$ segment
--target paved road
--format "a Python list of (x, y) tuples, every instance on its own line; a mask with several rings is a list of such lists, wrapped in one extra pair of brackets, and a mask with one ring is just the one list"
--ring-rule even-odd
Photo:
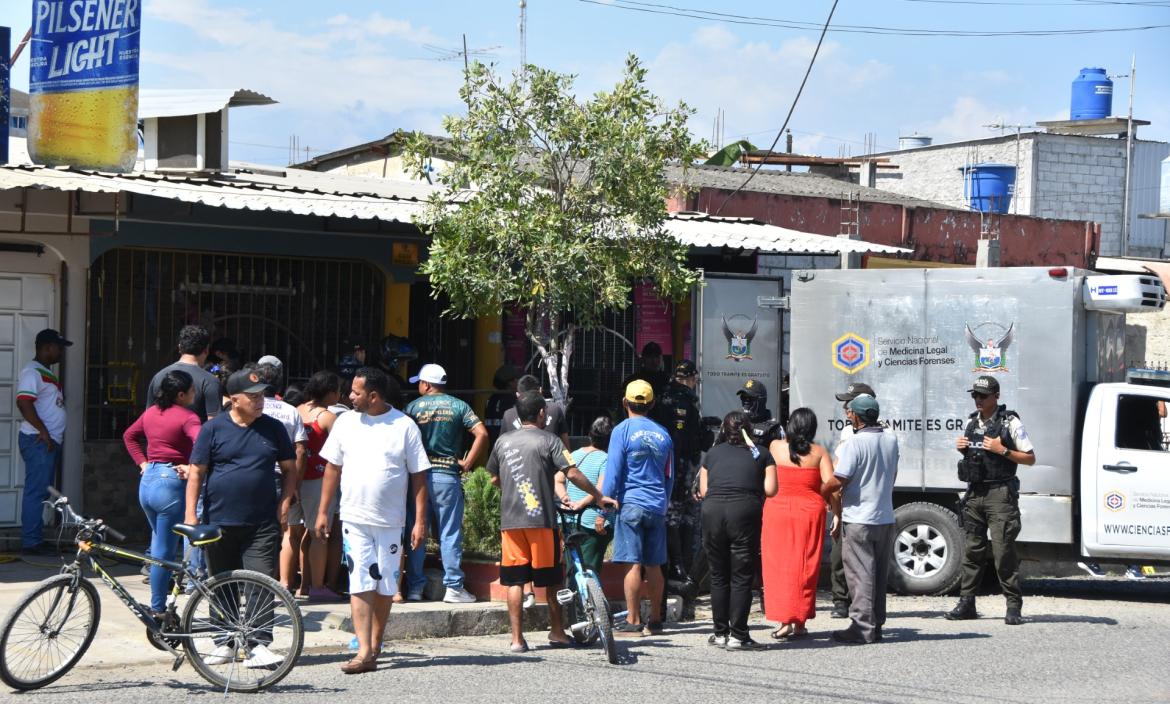
[[(389, 643), (378, 673), (346, 677), (337, 670), (347, 655), (315, 649), (266, 701), (348, 703), (392, 699), (419, 704), (430, 702), (518, 702), (627, 700), (645, 702), (936, 702), (943, 704), (1002, 702), (1170, 702), (1170, 578), (1138, 584), (1115, 581), (1059, 580), (1032, 582), (1024, 611), (1029, 623), (1016, 628), (1002, 624), (1003, 604), (999, 596), (979, 599), (985, 619), (952, 624), (939, 616), (954, 603), (952, 598), (891, 598), (885, 643), (869, 646), (837, 646), (826, 636), (842, 623), (825, 618), (823, 601), (819, 618), (809, 624), (815, 636), (807, 640), (774, 645), (761, 653), (729, 653), (706, 646), (707, 624), (679, 625), (663, 637), (622, 643), (623, 665), (605, 666), (599, 650), (552, 651), (542, 647), (520, 657), (507, 652), (507, 637), (495, 636)], [(46, 690), (19, 697), (19, 701), (152, 703), (179, 694), (197, 700), (216, 695), (187, 667), (173, 674), (167, 665), (116, 668), (87, 667), (84, 660), (78, 669)], [(757, 617), (755, 637), (767, 642), (769, 627)], [(542, 636), (533, 633), (528, 639), (535, 645)], [(17, 700), (2, 692), (0, 699)]]

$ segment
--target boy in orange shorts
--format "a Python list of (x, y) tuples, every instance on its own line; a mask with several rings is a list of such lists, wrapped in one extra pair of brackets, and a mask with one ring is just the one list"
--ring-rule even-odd
[[(616, 508), (616, 502), (602, 495), (586, 476), (578, 470), (560, 439), (543, 430), (545, 418), (545, 400), (539, 392), (524, 392), (518, 396), (516, 407), (521, 429), (499, 436), (486, 467), (493, 476), (493, 482), (501, 488), (501, 531), (502, 553), (500, 576), (501, 584), (508, 587), (508, 607), (512, 638), (511, 652), (526, 653), (529, 648), (523, 636), (523, 586), (529, 581), (552, 592), (563, 583), (559, 536), (555, 528), (557, 524), (556, 504), (562, 501), (555, 493), (555, 477), (559, 472), (590, 496), (569, 506), (575, 510), (591, 503)], [(571, 642), (564, 632), (560, 605), (553, 598), (548, 601), (550, 627), (549, 644), (553, 647), (565, 647)]]

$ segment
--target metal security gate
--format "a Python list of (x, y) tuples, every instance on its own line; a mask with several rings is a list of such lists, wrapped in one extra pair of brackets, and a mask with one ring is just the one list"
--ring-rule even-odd
[(177, 333), (186, 324), (200, 324), (209, 330), (213, 341), (225, 338), (232, 341), (245, 362), (272, 353), (283, 361), (289, 381), (304, 379), (316, 371), (336, 367), (341, 351), (359, 343), (373, 349), (382, 334), (385, 278), (380, 270), (367, 262), (206, 252), (119, 248), (103, 254), (91, 267), (89, 286), (89, 310), (86, 437), (90, 440), (116, 439), (150, 401), (145, 398), (146, 386), (156, 370), (177, 359)]

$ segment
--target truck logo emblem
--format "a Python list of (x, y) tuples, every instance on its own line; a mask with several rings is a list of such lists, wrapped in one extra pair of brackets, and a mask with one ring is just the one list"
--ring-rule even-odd
[[(746, 315), (737, 314), (732, 316), (730, 324), (726, 316), (722, 317), (722, 331), (728, 343), (728, 352), (725, 358), (736, 361), (751, 360), (751, 343), (757, 332), (758, 326), (758, 318), (753, 318), (749, 327), (743, 328), (748, 319)], [(736, 328), (731, 327), (733, 322)]]
[(969, 324), (965, 324), (965, 336), (968, 344), (975, 353), (975, 363), (974, 372), (1005, 372), (1009, 371), (1006, 365), (1006, 351), (1014, 339), (1014, 322), (1005, 328), (999, 324), (991, 322), (986, 322), (977, 325), (974, 331)]
[(1121, 511), (1125, 509), (1126, 498), (1124, 494), (1114, 490), (1106, 494), (1104, 498), (1105, 507), (1110, 511), (1117, 512)]
[(854, 374), (865, 368), (870, 363), (870, 345), (868, 340), (852, 333), (847, 333), (833, 342), (832, 346), (833, 354), (833, 365), (840, 370), (848, 374)]

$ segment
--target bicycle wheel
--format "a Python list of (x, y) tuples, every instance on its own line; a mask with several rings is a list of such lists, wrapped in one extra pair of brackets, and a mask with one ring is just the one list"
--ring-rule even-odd
[(208, 682), (231, 691), (250, 692), (261, 690), (278, 682), (290, 672), (301, 652), (303, 644), (303, 625), (301, 613), (291, 594), (272, 578), (254, 571), (236, 570), (219, 574), (202, 583), (208, 592), (197, 589), (188, 600), (183, 616), (180, 629), (185, 639), (184, 647), (194, 668)]
[(0, 627), (0, 680), (14, 689), (29, 690), (48, 685), (68, 672), (88, 649), (96, 633), (100, 616), (100, 602), (95, 585), (81, 578), (76, 589), (72, 588), (73, 576), (62, 573), (42, 581), (23, 596)]
[(618, 656), (613, 631), (612, 617), (608, 600), (605, 595), (598, 579), (591, 577), (587, 579), (589, 602), (595, 627), (609, 663), (618, 664)]
[(590, 608), (588, 604), (588, 595), (581, 595), (578, 591), (575, 595), (574, 600), (563, 606), (564, 619), (570, 626), (584, 623), (583, 627), (570, 629), (573, 639), (580, 645), (590, 645), (596, 641), (598, 637), (597, 629), (590, 616)]

